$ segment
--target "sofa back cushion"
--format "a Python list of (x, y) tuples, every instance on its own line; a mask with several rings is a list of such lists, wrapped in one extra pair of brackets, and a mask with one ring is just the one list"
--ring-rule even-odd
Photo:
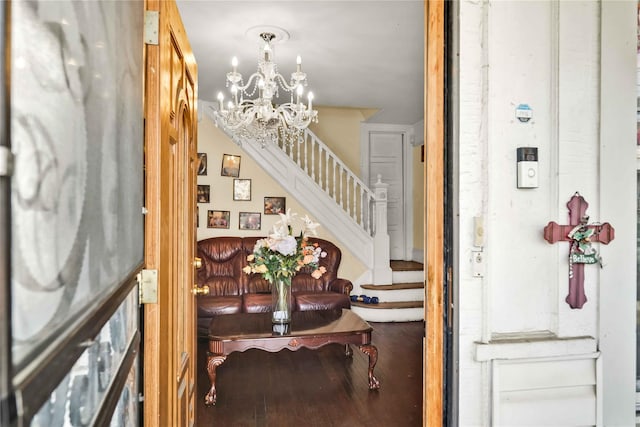
[(246, 255), (243, 250), (242, 245), (242, 239), (238, 237), (220, 237), (198, 241), (198, 255), (202, 260), (202, 267), (198, 271), (198, 282), (200, 286), (209, 286), (209, 295), (213, 296), (232, 295), (242, 295), (244, 291), (246, 281), (245, 274), (242, 269), (246, 264)]
[[(248, 264), (246, 257), (253, 252), (256, 241), (264, 237), (216, 237), (202, 240), (198, 242), (198, 255), (202, 260), (203, 267), (198, 270), (198, 285), (203, 286), (209, 286), (211, 296), (238, 295), (270, 292), (271, 286), (260, 274), (246, 274), (241, 270)], [(330, 283), (337, 278), (338, 269), (341, 261), (341, 252), (339, 248), (329, 241), (317, 238), (309, 238), (307, 243), (312, 244), (317, 243), (326, 254), (325, 258), (320, 258), (320, 266), (326, 267), (326, 272), (317, 280), (310, 275), (314, 270), (305, 268), (297, 273), (292, 280), (292, 292), (327, 292)]]

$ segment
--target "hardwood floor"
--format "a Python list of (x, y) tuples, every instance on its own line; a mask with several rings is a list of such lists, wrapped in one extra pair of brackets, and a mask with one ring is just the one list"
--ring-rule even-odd
[(381, 390), (369, 391), (367, 383), (368, 357), (355, 347), (352, 359), (344, 356), (344, 346), (332, 344), (316, 350), (301, 349), (294, 352), (285, 350), (275, 354), (253, 349), (242, 353), (232, 353), (217, 371), (217, 385), (218, 397), (216, 406), (204, 407), (204, 396), (210, 386), (205, 367), (207, 341), (198, 342), (197, 426), (308, 426), (327, 427), (354, 426), (409, 427), (422, 425), (422, 343), (424, 328), (422, 321), (401, 323), (371, 323), (374, 329), (372, 341), (379, 353), (375, 373), (381, 384)]

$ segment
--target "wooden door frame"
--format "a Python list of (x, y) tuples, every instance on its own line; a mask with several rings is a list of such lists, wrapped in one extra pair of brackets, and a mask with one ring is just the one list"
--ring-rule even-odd
[(444, 418), (444, 325), (443, 321), (444, 309), (444, 230), (444, 176), (445, 172), (444, 159), (444, 81), (445, 65), (444, 42), (444, 0), (425, 0), (425, 78), (425, 120), (425, 139), (426, 149), (424, 190), (425, 234), (424, 238), (426, 275), (425, 316), (426, 326), (424, 348), (423, 420), (425, 426), (442, 426)]

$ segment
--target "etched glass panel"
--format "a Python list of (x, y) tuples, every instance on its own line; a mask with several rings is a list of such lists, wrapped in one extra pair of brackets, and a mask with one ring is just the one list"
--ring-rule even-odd
[[(127, 376), (126, 384), (122, 391), (114, 390), (120, 393), (119, 403), (114, 413), (114, 418), (131, 420), (132, 415), (136, 419), (137, 413), (128, 406), (134, 405), (137, 387), (137, 355), (132, 367), (122, 365), (137, 328), (137, 314), (138, 300), (136, 287), (123, 302), (97, 336), (80, 357), (67, 375), (54, 391), (29, 424), (33, 427), (83, 426), (90, 425), (116, 377)], [(111, 424), (118, 426), (124, 424)]]
[(100, 307), (99, 303), (141, 264), (143, 257), (143, 170), (142, 51), (143, 3), (138, 1), (16, 1), (12, 3), (11, 42), (11, 117), (12, 149), (15, 155), (15, 173), (12, 182), (12, 322), (13, 360), (18, 370), (39, 346), (64, 333), (70, 322)]
[(110, 424), (111, 427), (127, 427), (139, 425), (138, 404), (137, 392), (138, 388), (138, 378), (137, 363), (134, 363), (130, 371), (126, 382), (119, 399)]

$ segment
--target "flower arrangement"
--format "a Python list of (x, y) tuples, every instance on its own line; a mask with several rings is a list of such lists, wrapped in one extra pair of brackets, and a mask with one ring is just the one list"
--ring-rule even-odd
[(246, 258), (249, 263), (243, 270), (246, 274), (255, 273), (262, 274), (263, 278), (273, 284), (277, 281), (281, 281), (290, 286), (292, 277), (304, 267), (313, 269), (311, 275), (318, 280), (326, 271), (325, 266), (319, 266), (319, 260), (327, 255), (317, 244), (308, 244), (308, 235), (316, 236), (316, 228), (320, 225), (314, 222), (307, 216), (301, 219), (304, 226), (297, 238), (293, 234), (292, 222), (297, 215), (288, 209), (286, 214), (280, 213), (281, 220), (275, 224), (269, 237), (257, 241), (251, 254)]

